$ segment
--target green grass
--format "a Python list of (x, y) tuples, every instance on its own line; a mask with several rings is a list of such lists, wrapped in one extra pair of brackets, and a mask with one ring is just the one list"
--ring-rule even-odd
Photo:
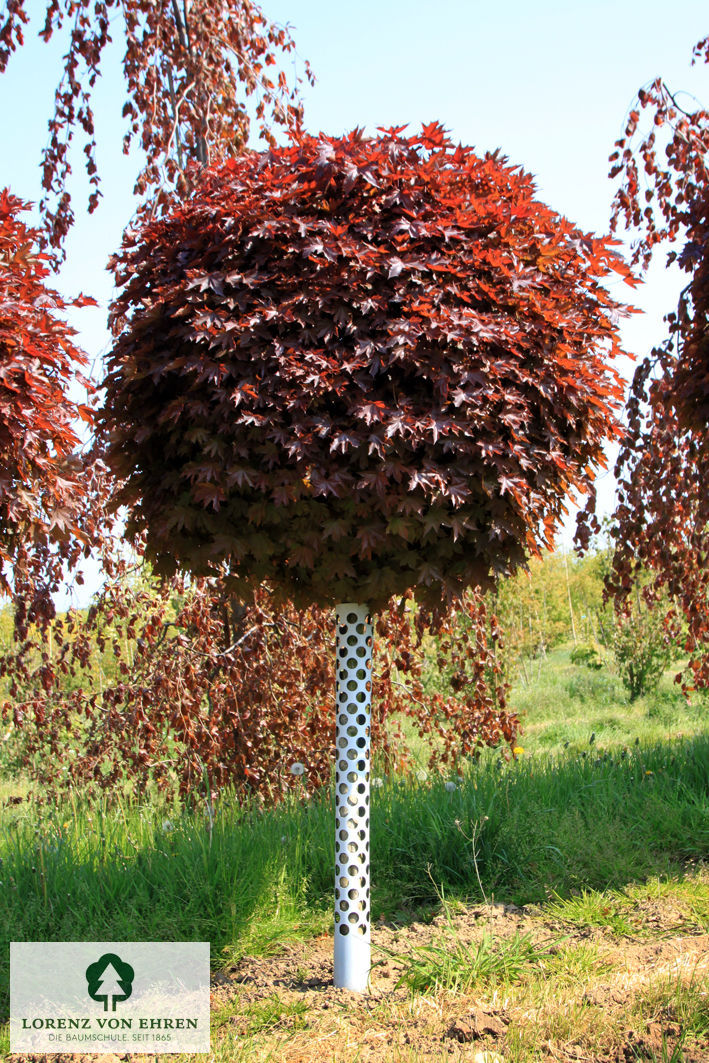
[[(546, 657), (526, 662), (524, 671), (518, 668), (509, 696), (509, 708), (519, 715), (522, 727), (519, 740), (527, 755), (555, 753), (565, 755), (629, 747), (636, 742), (653, 743), (682, 736), (706, 733), (709, 716), (709, 691), (692, 693), (689, 703), (674, 680), (683, 662), (675, 662), (664, 674), (657, 689), (631, 702), (622, 682), (607, 663), (599, 670), (571, 663), (573, 645), (569, 643), (548, 652)], [(396, 718), (417, 766), (426, 767), (430, 753), (430, 738), (420, 736), (407, 718)], [(432, 667), (425, 677), (425, 690), (443, 689), (450, 693), (444, 678)]]
[(548, 916), (579, 926), (590, 926), (605, 927), (620, 935), (630, 935), (634, 930), (624, 906), (622, 895), (615, 891), (595, 891), (584, 889), (579, 894), (569, 898), (557, 897), (544, 908)]
[(709, 977), (705, 974), (693, 975), (689, 979), (676, 976), (667, 976), (657, 979), (638, 993), (634, 1003), (634, 1011), (640, 1015), (670, 1016), (674, 1022), (679, 1023), (685, 1035), (694, 1038), (709, 1038)]
[(560, 946), (552, 951), (544, 960), (543, 969), (537, 977), (541, 980), (549, 981), (552, 977), (557, 986), (570, 985), (587, 982), (593, 975), (602, 976), (612, 970), (611, 965), (599, 957), (598, 945), (589, 943), (563, 942)]
[(405, 985), (413, 994), (444, 989), (465, 993), (478, 988), (491, 988), (501, 983), (507, 985), (516, 981), (533, 966), (549, 955), (549, 949), (534, 943), (529, 935), (515, 934), (512, 938), (496, 940), (491, 933), (486, 933), (476, 945), (465, 945), (456, 939), (455, 930), (451, 927), (445, 939), (439, 943), (417, 947), (411, 955), (395, 957), (405, 965), (396, 985)]
[[(509, 762), (492, 750), (462, 770), (462, 782), (446, 789), (446, 778), (390, 778), (372, 792), (372, 914), (397, 924), (438, 908), (442, 889), (450, 902), (481, 899), (538, 904), (562, 924), (603, 927), (620, 936), (653, 933), (641, 920), (643, 904), (671, 895), (683, 928), (709, 929), (709, 883), (684, 880), (687, 866), (709, 859), (709, 740), (705, 731), (709, 700), (697, 694), (688, 707), (667, 673), (658, 691), (631, 704), (614, 676), (570, 664), (568, 647), (551, 653), (531, 683), (514, 687), (510, 704), (523, 715), (522, 755)], [(77, 797), (59, 804), (35, 803), (26, 782), (0, 775), (0, 923), (10, 940), (210, 940), (213, 968), (224, 967), (246, 953), (267, 953), (330, 928), (332, 916), (333, 812), (329, 794), (269, 810), (224, 795), (211, 825), (203, 807), (169, 808), (154, 795), (144, 801), (84, 802)], [(514, 969), (532, 971), (540, 961), (514, 939), (508, 946), (422, 952), (410, 981), (452, 987), (514, 977)], [(599, 965), (591, 945), (569, 945), (543, 959), (545, 977), (581, 979)], [(250, 1015), (242, 1036), (257, 1039), (275, 1029), (292, 1030), (308, 1023), (308, 1015), (267, 1003)], [(672, 986), (653, 989), (682, 1014), (683, 1025), (703, 1036), (707, 1000), (705, 983), (671, 1004)], [(221, 1015), (230, 1059), (243, 1058), (237, 1016)], [(0, 951), (0, 1022), (8, 1015), (8, 947)], [(8, 1052), (7, 1028), (0, 1028), (0, 1056)], [(426, 749), (417, 749), (420, 764), (426, 763)]]
[(243, 1033), (251, 1036), (263, 1033), (269, 1033), (283, 1028), (300, 1029), (307, 1027), (307, 1017), (308, 1007), (304, 1001), (295, 1001), (291, 1003), (284, 1003), (275, 993), (272, 997), (251, 1006), (243, 1024)]
[(672, 902), (675, 920), (674, 929), (680, 932), (707, 932), (709, 928), (709, 882), (692, 880), (688, 882), (669, 875), (665, 878), (653, 877), (644, 882), (633, 882), (622, 888), (597, 891), (584, 889), (578, 894), (565, 898), (558, 896), (545, 906), (546, 916), (580, 927), (594, 926), (607, 928), (616, 934), (638, 936), (652, 935), (655, 931), (651, 920), (645, 921), (644, 911), (653, 902), (669, 898)]
[[(0, 922), (16, 940), (211, 940), (213, 964), (219, 967), (247, 951), (265, 952), (293, 937), (306, 937), (330, 926), (334, 844), (331, 803), (328, 796), (302, 804), (295, 801), (265, 813), (226, 797), (219, 806), (212, 830), (202, 810), (171, 812), (135, 804), (86, 806), (79, 801), (39, 809), (28, 802), (4, 808), (0, 841)], [(679, 875), (684, 861), (709, 855), (709, 738), (692, 738), (600, 757), (537, 756), (507, 763), (489, 754), (466, 772), (465, 781), (450, 793), (442, 781), (389, 780), (372, 794), (373, 914), (404, 922), (418, 905), (436, 905), (438, 887), (452, 897), (490, 897), (524, 903), (567, 897), (580, 890), (618, 888), (651, 876)], [(0, 977), (4, 993), (2, 1012), (7, 1013), (7, 948)]]
[(694, 692), (688, 704), (674, 680), (682, 662), (677, 662), (666, 671), (657, 689), (631, 702), (619, 678), (606, 665), (598, 671), (570, 663), (572, 646), (568, 645), (551, 651), (545, 659), (527, 667), (528, 683), (520, 677), (513, 685), (510, 696), (511, 708), (520, 714), (524, 731), (521, 741), (528, 752), (578, 752), (588, 749), (590, 737), (594, 736), (593, 745), (607, 747), (631, 746), (638, 738), (641, 742), (656, 742), (681, 735), (697, 734), (705, 731), (709, 712), (709, 692)]

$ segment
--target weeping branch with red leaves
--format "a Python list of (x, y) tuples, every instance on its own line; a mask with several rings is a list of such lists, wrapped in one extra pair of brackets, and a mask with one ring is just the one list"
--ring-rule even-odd
[[(634, 231), (633, 260), (645, 267), (665, 239), (672, 242), (668, 261), (677, 263), (689, 278), (676, 311), (667, 314), (668, 338), (637, 365), (627, 405), (628, 431), (617, 460), (618, 500), (612, 531), (615, 553), (608, 589), (620, 611), (627, 609), (631, 590), (645, 571), (653, 577), (643, 591), (649, 602), (670, 595), (666, 618), (667, 632), (675, 636), (684, 628), (685, 648), (690, 658), (688, 674), (677, 677), (685, 691), (709, 685), (709, 338), (707, 334), (709, 300), (709, 113), (702, 108), (686, 111), (660, 77), (640, 91), (625, 131), (612, 153), (610, 177), (619, 178), (612, 221)], [(577, 537), (580, 547), (587, 544), (591, 530), (599, 530), (592, 502), (580, 517)], [(708, 37), (695, 45), (694, 60), (709, 62)]]
[[(40, 206), (46, 238), (57, 262), (63, 261), (65, 238), (75, 219), (68, 187), (74, 134), (83, 135), (85, 164), (91, 188), (87, 209), (94, 212), (101, 198), (92, 98), (106, 50), (118, 23), (125, 40), (123, 71), (126, 88), (124, 153), (136, 142), (146, 157), (133, 191), (142, 201), (142, 211), (152, 215), (192, 187), (193, 172), (209, 162), (238, 154), (247, 142), (251, 123), (247, 102), (251, 99), (259, 134), (272, 144), (275, 127), (297, 128), (302, 118), (297, 75), (290, 81), (279, 62), (294, 52), (294, 42), (287, 29), (269, 22), (257, 4), (246, 0), (97, 0), (48, 0), (41, 36), (44, 42), (63, 32), (68, 42), (62, 74), (55, 95), (55, 111), (49, 122), (49, 141), (42, 158), (43, 199)], [(22, 45), (29, 18), (26, 0), (8, 0), (5, 21), (0, 26), (0, 74), (4, 71), (12, 53)], [(305, 62), (302, 76), (311, 80), (310, 68)]]
[(86, 513), (83, 467), (76, 448), (80, 445), (75, 426), (82, 421), (93, 423), (90, 407), (68, 397), (70, 383), (80, 381), (90, 390), (90, 384), (81, 375), (87, 359), (75, 344), (75, 332), (64, 320), (65, 310), (93, 302), (83, 296), (67, 302), (47, 284), (50, 271), (45, 255), (38, 250), (39, 233), (21, 219), (28, 206), (5, 190), (0, 193), (0, 594), (17, 594), (24, 604), (18, 617), (20, 624), (41, 613), (53, 615), (51, 592), (60, 582), (62, 566), (77, 560), (91, 541), (91, 517)]
[[(56, 617), (39, 641), (30, 630), (26, 640), (0, 656), (0, 674), (7, 675), (10, 697), (2, 707), (2, 719), (11, 726), (11, 748), (46, 794), (79, 787), (83, 793), (143, 792), (152, 781), (165, 794), (216, 796), (225, 786), (273, 803), (292, 789), (303, 795), (329, 783), (334, 754), (334, 629), (330, 611), (316, 606), (301, 611), (286, 603), (276, 606), (266, 585), (239, 603), (212, 580), (185, 581), (180, 576), (157, 585), (121, 560), (87, 614), (75, 611)], [(392, 602), (376, 624), (372, 734), (380, 771), (403, 771), (412, 767), (402, 726), (404, 718), (431, 744), (433, 770), (456, 765), (488, 744), (508, 749), (517, 734), (518, 718), (507, 710), (496, 625), (479, 595), (473, 594), (454, 612), (434, 620), (421, 610), (413, 612), (410, 601)], [(428, 692), (426, 678), (432, 667), (454, 676), (449, 692)], [(293, 775), (289, 769), (297, 761), (305, 767), (304, 775)]]

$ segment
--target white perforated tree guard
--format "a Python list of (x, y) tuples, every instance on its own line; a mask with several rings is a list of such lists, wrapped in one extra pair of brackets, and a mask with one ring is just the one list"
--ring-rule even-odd
[(369, 844), (370, 806), (370, 718), (373, 627), (367, 605), (349, 603), (337, 606), (336, 753), (335, 791), (336, 803), (336, 847), (334, 935), (334, 986), (366, 992), (370, 968), (370, 848)]

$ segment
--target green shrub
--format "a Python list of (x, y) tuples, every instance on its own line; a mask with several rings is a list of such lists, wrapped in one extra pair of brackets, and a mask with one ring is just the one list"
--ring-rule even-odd
[(662, 613), (639, 603), (629, 616), (616, 618), (612, 646), (614, 656), (619, 675), (629, 694), (631, 702), (644, 694), (656, 689), (663, 674), (670, 664), (673, 656), (674, 645), (664, 626)]
[(589, 644), (580, 644), (575, 647), (570, 656), (571, 663), (589, 668), (593, 670), (599, 670), (603, 668), (604, 664), (596, 646)]

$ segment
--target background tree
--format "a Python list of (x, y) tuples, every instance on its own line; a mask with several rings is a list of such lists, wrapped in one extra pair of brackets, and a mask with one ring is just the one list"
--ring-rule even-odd
[[(101, 199), (92, 98), (106, 50), (118, 25), (125, 42), (123, 70), (126, 87), (124, 152), (136, 141), (145, 157), (134, 189), (148, 215), (162, 209), (175, 193), (180, 196), (191, 187), (190, 168), (239, 153), (248, 139), (251, 124), (246, 98), (253, 97), (253, 112), (260, 134), (270, 143), (275, 125), (299, 125), (301, 114), (296, 78), (292, 87), (277, 61), (295, 49), (288, 30), (269, 22), (258, 5), (246, 0), (47, 0), (45, 23), (40, 35), (46, 42), (61, 32), (67, 37), (64, 67), (55, 95), (55, 112), (49, 123), (49, 141), (42, 155), (43, 200), (40, 205), (45, 237), (57, 260), (62, 260), (64, 239), (75, 218), (67, 182), (71, 169), (72, 142), (76, 134), (83, 136), (85, 164), (91, 188), (87, 209), (92, 213)], [(26, 0), (8, 0), (4, 24), (0, 24), (0, 74), (5, 68), (13, 51), (22, 45), (29, 16)], [(311, 76), (306, 62), (304, 76)]]
[(89, 407), (70, 397), (70, 386), (86, 382), (80, 374), (87, 362), (62, 314), (71, 306), (81, 306), (90, 301), (83, 297), (67, 302), (46, 283), (50, 272), (45, 256), (38, 251), (39, 232), (27, 226), (21, 216), (28, 206), (6, 189), (0, 193), (0, 593), (16, 594), (23, 604), (17, 618), (20, 625), (40, 613), (52, 616), (51, 594), (61, 578), (63, 564), (76, 560), (91, 538), (92, 519), (85, 509), (85, 487), (76, 450), (79, 445), (77, 426), (80, 421), (93, 422)]
[[(7, 674), (10, 698), (3, 706), (3, 720), (14, 725), (10, 746), (19, 769), (28, 772), (47, 794), (79, 789), (83, 793), (102, 791), (105, 797), (145, 791), (157, 783), (163, 795), (216, 802), (225, 787), (271, 804), (293, 789), (303, 796), (330, 782), (334, 745), (334, 631), (329, 611), (318, 607), (297, 610), (286, 602), (275, 607), (267, 587), (261, 586), (241, 604), (218, 592), (212, 581), (175, 579), (160, 584), (119, 560), (113, 578), (107, 581), (88, 612), (72, 611), (57, 617), (41, 638), (31, 636), (0, 653), (0, 674)], [(372, 732), (378, 773), (405, 772), (415, 767), (406, 735), (415, 730), (431, 748), (428, 770), (452, 769), (485, 745), (514, 745), (518, 720), (505, 706), (506, 685), (501, 674), (496, 625), (488, 628), (485, 604), (474, 595), (436, 626), (438, 645), (432, 650), (424, 614), (412, 611), (410, 600), (384, 611), (376, 624)], [(449, 688), (432, 690), (426, 680), (433, 668), (456, 677)], [(293, 764), (302, 765), (302, 774), (291, 773)]]
[[(631, 111), (626, 129), (611, 158), (611, 176), (619, 179), (612, 220), (636, 231), (634, 260), (646, 266), (662, 239), (683, 243), (668, 254), (691, 277), (675, 312), (667, 314), (668, 339), (652, 351), (636, 368), (627, 407), (628, 432), (617, 459), (618, 499), (612, 536), (616, 550), (608, 586), (620, 610), (626, 607), (630, 591), (646, 569), (654, 576), (642, 590), (648, 601), (668, 598), (665, 620), (669, 637), (677, 638), (686, 624), (685, 644), (695, 685), (709, 686), (709, 370), (707, 315), (709, 311), (709, 186), (707, 164), (709, 145), (709, 113), (701, 108), (685, 111), (660, 77), (639, 92), (636, 106)], [(584, 545), (594, 525), (593, 500), (579, 522), (578, 541)], [(709, 61), (708, 37), (696, 45), (693, 59)]]
[(600, 606), (602, 581), (596, 577), (597, 556), (579, 560), (560, 553), (530, 559), (528, 568), (513, 579), (501, 581), (496, 595), (495, 612), (505, 633), (505, 645), (509, 656), (517, 660), (523, 676), (527, 678), (526, 658), (536, 658), (540, 667), (549, 650), (570, 639), (588, 643), (598, 637), (597, 610)]
[(618, 674), (629, 694), (631, 702), (646, 693), (656, 688), (664, 672), (671, 664), (674, 648), (664, 624), (661, 610), (649, 607), (637, 596), (627, 616), (617, 618), (612, 632), (612, 649)]

